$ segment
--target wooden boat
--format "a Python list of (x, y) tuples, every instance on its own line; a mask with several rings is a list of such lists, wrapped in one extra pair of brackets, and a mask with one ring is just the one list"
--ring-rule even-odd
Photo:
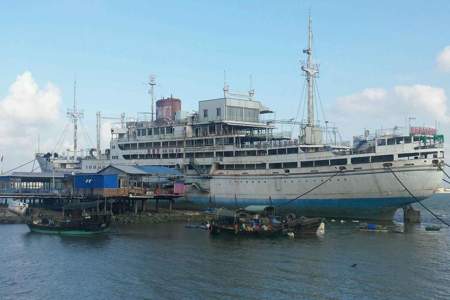
[(86, 209), (87, 205), (85, 203), (80, 205), (73, 205), (63, 208), (63, 212), (62, 215), (43, 215), (33, 216), (28, 220), (27, 224), (31, 232), (68, 235), (89, 235), (103, 233), (108, 231), (111, 221), (111, 213), (103, 213), (91, 212)]
[(311, 218), (301, 217), (297, 218), (294, 214), (290, 214), (283, 218), (275, 215), (275, 209), (273, 206), (253, 205), (242, 209), (232, 210), (222, 208), (217, 210), (209, 224), (209, 230), (211, 234), (229, 233), (234, 235), (265, 236), (276, 236), (285, 235), (294, 236), (300, 234), (316, 234), (320, 225), (324, 226), (321, 218)]

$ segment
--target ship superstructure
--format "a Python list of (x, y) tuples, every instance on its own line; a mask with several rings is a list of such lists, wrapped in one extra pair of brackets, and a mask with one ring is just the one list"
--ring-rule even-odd
[[(391, 219), (395, 211), (416, 201), (394, 177), (394, 173), (420, 201), (430, 196), (441, 186), (442, 172), (440, 167), (444, 160), (443, 137), (433, 128), (423, 128), (413, 127), (379, 131), (354, 138), (353, 145), (345, 145), (327, 137), (335, 133), (334, 128), (319, 125), (315, 117), (314, 87), (319, 68), (313, 61), (311, 19), (309, 19), (308, 45), (304, 52), (308, 58), (301, 68), (306, 77), (307, 93), (307, 117), (305, 121), (290, 123), (299, 127), (299, 138), (292, 138), (291, 133), (277, 131), (277, 122), (270, 118), (272, 111), (255, 98), (254, 89), (245, 94), (231, 92), (228, 85), (224, 84), (223, 97), (199, 101), (198, 112), (187, 114), (181, 110), (181, 100), (173, 97), (161, 99), (156, 102), (156, 119), (146, 120), (130, 120), (113, 129), (108, 161), (115, 164), (161, 165), (176, 168), (182, 171), (190, 185), (185, 198), (187, 204), (198, 206), (247, 206), (253, 204), (268, 204), (291, 210), (298, 209), (303, 215), (379, 219)], [(81, 169), (91, 171), (104, 167), (106, 160), (86, 159), (81, 161)], [(154, 80), (151, 88), (153, 100)]]

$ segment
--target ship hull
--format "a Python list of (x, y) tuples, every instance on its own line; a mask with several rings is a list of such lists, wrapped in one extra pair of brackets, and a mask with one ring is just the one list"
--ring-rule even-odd
[(310, 217), (345, 218), (379, 220), (392, 220), (395, 213), (398, 209), (430, 197), (440, 185), (442, 178), (442, 172), (437, 168), (429, 165), (412, 168), (397, 168), (394, 172), (402, 182), (415, 197), (411, 196), (395, 178), (390, 170), (376, 168), (354, 172), (343, 172), (333, 177), (336, 172), (324, 172), (320, 174), (291, 174), (280, 176), (274, 175), (214, 176), (202, 185), (209, 187), (209, 193), (201, 192), (192, 188), (186, 195), (187, 202), (195, 206), (208, 207), (244, 207), (250, 205), (274, 205), (280, 213), (294, 211), (298, 214)]

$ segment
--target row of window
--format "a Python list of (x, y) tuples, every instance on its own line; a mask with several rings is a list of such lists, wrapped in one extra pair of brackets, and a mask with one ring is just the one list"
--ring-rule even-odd
[(143, 128), (137, 129), (137, 136), (145, 136), (160, 135), (173, 134), (174, 130), (174, 128), (172, 127), (157, 127), (153, 128)]
[(408, 144), (412, 142), (412, 140), (417, 141), (421, 140), (420, 139), (419, 137), (415, 136), (413, 140), (411, 136), (407, 136), (405, 137), (397, 137), (385, 139), (378, 139), (377, 141), (377, 145), (380, 146), (390, 145), (401, 144)]

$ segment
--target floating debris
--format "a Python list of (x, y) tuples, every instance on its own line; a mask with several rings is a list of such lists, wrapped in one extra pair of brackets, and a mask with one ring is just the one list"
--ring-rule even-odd
[(388, 228), (386, 226), (377, 224), (367, 223), (362, 223), (359, 227), (360, 231), (364, 231), (379, 232), (388, 232)]
[(425, 229), (427, 231), (440, 231), (441, 227), (437, 225), (428, 225), (430, 226), (426, 226)]

